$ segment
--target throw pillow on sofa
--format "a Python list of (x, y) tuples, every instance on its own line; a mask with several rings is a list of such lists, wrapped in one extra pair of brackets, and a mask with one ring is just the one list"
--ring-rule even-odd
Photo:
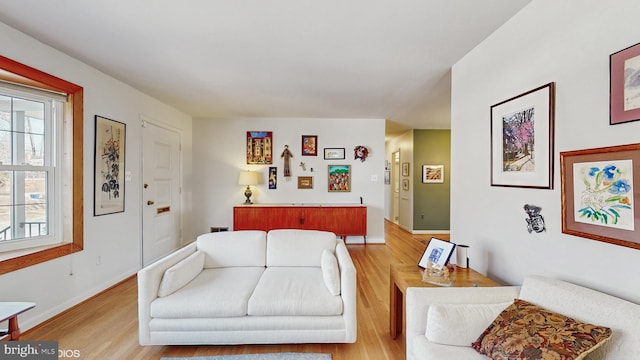
[(584, 323), (563, 315), (547, 310), (523, 300), (516, 299), (513, 304), (506, 308), (479, 337), (472, 345), (479, 353), (495, 359), (555, 359), (578, 360), (583, 359), (591, 352), (608, 340), (611, 336), (612, 332), (610, 328)]
[(427, 323), (425, 335), (430, 342), (448, 345), (469, 347), (503, 310), (513, 303), (511, 302), (502, 302), (504, 303), (476, 304), (431, 304), (428, 310)]
[(163, 276), (159, 287), (158, 294), (159, 297), (164, 297), (173, 293), (187, 284), (197, 276), (202, 271), (204, 264), (204, 252), (197, 250), (196, 252), (166, 270)]
[(340, 273), (338, 263), (336, 258), (334, 254), (330, 251), (325, 249), (322, 253), (321, 262), (321, 267), (324, 281), (327, 288), (331, 294), (335, 296), (340, 295), (341, 291), (340, 277)]

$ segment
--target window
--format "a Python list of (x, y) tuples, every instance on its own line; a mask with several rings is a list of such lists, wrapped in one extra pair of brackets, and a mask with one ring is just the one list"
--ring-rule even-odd
[(0, 272), (1, 274), (83, 250), (82, 138), (83, 128), (82, 118), (83, 88), (9, 59), (0, 56)]

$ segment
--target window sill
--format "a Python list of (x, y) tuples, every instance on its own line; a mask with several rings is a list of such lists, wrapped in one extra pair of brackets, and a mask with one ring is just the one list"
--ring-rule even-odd
[(0, 253), (0, 275), (23, 268), (71, 254), (82, 250), (82, 248), (73, 243), (63, 243), (65, 244), (60, 244), (44, 246), (34, 248), (24, 249)]

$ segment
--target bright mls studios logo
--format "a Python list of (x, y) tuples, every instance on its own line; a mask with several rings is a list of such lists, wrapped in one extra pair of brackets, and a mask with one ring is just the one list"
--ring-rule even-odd
[(4, 342), (0, 344), (0, 359), (5, 360), (58, 360), (58, 341), (11, 341), (9, 342)]

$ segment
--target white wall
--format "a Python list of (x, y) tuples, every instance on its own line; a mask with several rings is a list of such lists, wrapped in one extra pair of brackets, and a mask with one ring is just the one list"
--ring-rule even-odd
[[(532, 2), (506, 24), (454, 66), (452, 82), (452, 241), (469, 244), (472, 267), (510, 284), (520, 283), (527, 274), (542, 274), (590, 286), (640, 303), (640, 250), (562, 234), (561, 229), (561, 190), (558, 152), (640, 142), (640, 122), (609, 126), (609, 55), (640, 41), (640, 2), (632, 0), (601, 1), (597, 0), (571, 1), (537, 0)], [(490, 187), (490, 106), (511, 97), (552, 81), (556, 82), (555, 161), (553, 190)], [(527, 234), (523, 204), (540, 205), (548, 228), (544, 234)]]
[[(193, 124), (194, 164), (199, 164), (194, 170), (194, 195), (197, 199), (194, 205), (194, 229), (196, 233), (208, 232), (210, 226), (228, 226), (231, 230), (233, 223), (233, 206), (242, 204), (245, 199), (244, 187), (237, 185), (239, 172), (247, 170), (262, 172), (262, 184), (252, 188), (254, 203), (271, 204), (278, 203), (360, 203), (360, 196), (368, 207), (367, 242), (384, 242), (384, 134), (385, 128), (384, 119), (280, 119), (250, 118), (246, 119), (195, 119)], [(245, 155), (246, 131), (273, 131), (273, 165), (247, 165)], [(347, 193), (327, 192), (327, 168), (328, 164), (350, 164), (352, 171), (352, 191)], [(318, 157), (301, 156), (301, 137), (303, 135), (318, 135)], [(283, 176), (283, 160), (279, 157), (287, 144), (294, 156), (291, 160), (291, 181), (286, 181)], [(325, 147), (346, 148), (346, 160), (324, 160), (323, 151)], [(277, 190), (268, 190), (267, 180), (268, 166), (276, 166), (278, 170)], [(314, 188), (306, 190), (297, 189), (297, 176), (313, 176)], [(354, 147), (361, 145), (369, 147), (369, 156), (365, 162), (354, 160)], [(362, 238), (350, 238), (347, 242), (362, 242)], [(298, 165), (303, 161), (307, 167), (306, 172)]]
[[(0, 23), (0, 45), (2, 55), (84, 87), (84, 251), (6, 274), (0, 275), (0, 301), (34, 301), (38, 306), (20, 317), (22, 330), (27, 329), (78, 303), (133, 274), (140, 268), (141, 222), (141, 201), (140, 118), (141, 114), (181, 130), (183, 134), (184, 170), (183, 193), (185, 238), (192, 238), (190, 213), (191, 201), (191, 117), (154, 99), (74, 59)], [(132, 181), (125, 183), (125, 213), (93, 217), (94, 119), (95, 114), (127, 123), (125, 170), (132, 172)]]

